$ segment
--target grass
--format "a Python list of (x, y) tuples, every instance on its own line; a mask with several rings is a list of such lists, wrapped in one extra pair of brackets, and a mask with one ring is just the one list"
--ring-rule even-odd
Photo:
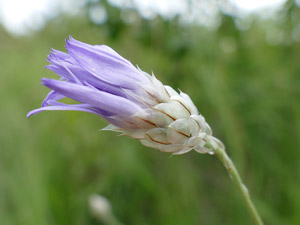
[[(109, 132), (97, 131), (108, 123), (94, 115), (77, 112), (45, 112), (26, 120), (27, 111), (38, 107), (49, 90), (39, 85), (40, 77), (57, 77), (43, 68), (46, 64), (45, 59), (51, 47), (63, 50), (64, 39), (70, 33), (77, 39), (95, 44), (108, 44), (147, 72), (153, 71), (162, 81), (189, 94), (214, 131), (216, 136), (223, 140), (242, 175), (266, 224), (280, 225), (300, 224), (298, 213), (300, 209), (299, 151), (300, 146), (299, 57), (300, 46), (298, 42), (288, 45), (271, 46), (264, 41), (264, 28), (257, 25), (247, 31), (235, 31), (239, 34), (226, 32), (228, 24), (223, 23), (218, 33), (198, 28), (182, 29), (157, 21), (151, 26), (144, 27), (139, 24), (125, 28), (117, 38), (109, 37), (108, 27), (94, 27), (85, 20), (60, 23), (53, 22), (42, 32), (23, 39), (13, 38), (4, 33), (0, 35), (0, 65), (1, 71), (0, 94), (1, 105), (0, 118), (0, 225), (97, 224), (88, 211), (87, 198), (94, 193), (102, 194), (109, 199), (118, 218), (126, 224), (139, 225), (157, 224), (166, 225), (198, 224), (251, 225), (252, 221), (225, 170), (215, 157), (192, 152), (181, 156), (171, 156), (145, 147), (136, 141)], [(229, 37), (236, 49), (230, 53), (223, 50), (220, 42)]]

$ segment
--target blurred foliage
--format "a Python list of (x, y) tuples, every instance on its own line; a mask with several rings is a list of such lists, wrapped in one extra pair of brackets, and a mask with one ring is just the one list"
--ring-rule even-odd
[[(223, 140), (242, 175), (266, 224), (279, 225), (300, 224), (300, 165), (299, 161), (300, 137), (300, 62), (300, 10), (292, 1), (288, 1), (274, 19), (262, 20), (255, 16), (251, 17), (247, 23), (232, 15), (220, 14), (221, 21), (217, 30), (193, 25), (181, 25), (177, 17), (167, 20), (159, 16), (152, 20), (143, 19), (134, 9), (120, 9), (102, 3), (108, 15), (106, 22), (99, 26), (88, 20), (88, 8), (100, 3), (86, 4), (83, 15), (73, 18), (61, 16), (49, 22), (44, 31), (22, 38), (12, 37), (0, 27), (0, 96), (1, 104), (0, 119), (0, 225), (66, 225), (99, 224), (88, 212), (87, 198), (94, 193), (99, 193), (110, 199), (117, 216), (124, 224), (137, 225), (181, 225), (185, 224), (226, 225), (248, 225), (253, 224), (238, 194), (222, 166), (215, 157), (192, 152), (181, 156), (171, 156), (145, 147), (136, 141), (108, 132), (96, 132), (108, 123), (94, 115), (78, 112), (45, 112), (27, 120), (25, 116), (30, 110), (38, 107), (48, 90), (38, 84), (41, 77), (58, 78), (55, 74), (44, 69), (45, 59), (51, 47), (62, 50), (65, 38), (70, 34), (79, 40), (93, 44), (107, 44), (147, 72), (153, 71), (160, 80), (189, 94), (215, 132), (215, 136)], [(134, 22), (128, 23), (121, 19), (123, 12), (134, 16)]]

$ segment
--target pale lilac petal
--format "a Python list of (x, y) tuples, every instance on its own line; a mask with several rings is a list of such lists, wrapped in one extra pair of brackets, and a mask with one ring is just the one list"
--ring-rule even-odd
[(71, 63), (72, 64), (77, 64), (75, 59), (68, 54), (64, 52), (58, 50), (52, 49), (50, 56), (49, 54), (47, 60), (48, 61), (51, 63), (52, 63), (51, 60), (59, 60)]
[(44, 111), (48, 111), (65, 110), (78, 111), (82, 111), (92, 113), (104, 117), (95, 110), (82, 107), (76, 106), (45, 106), (47, 107), (42, 107), (31, 111), (27, 114), (27, 118), (29, 118), (31, 116)]
[[(118, 54), (118, 53), (108, 46), (104, 45), (94, 45), (87, 44), (83, 42), (81, 42), (75, 39), (71, 36), (69, 38), (70, 42), (71, 42), (79, 46), (82, 46), (84, 48), (93, 48), (97, 51), (99, 51), (103, 54), (105, 54), (116, 59), (117, 61), (121, 61), (129, 65), (132, 65), (130, 61), (124, 58)], [(67, 39), (66, 41), (68, 41)]]
[(92, 105), (86, 104), (67, 104), (53, 100), (50, 100), (48, 101), (49, 105), (54, 106), (63, 106), (78, 107), (87, 109), (91, 109), (93, 110), (102, 117), (107, 117), (115, 115), (111, 113), (106, 111), (106, 110), (101, 109), (93, 107)]
[(98, 76), (103, 80), (108, 83), (116, 85), (124, 88), (133, 89), (137, 88), (137, 82), (148, 82), (147, 78), (141, 73), (131, 64), (118, 59), (122, 56), (117, 55), (113, 55), (109, 52), (105, 51), (107, 47), (100, 50), (99, 47), (92, 46), (88, 47), (76, 44), (76, 43), (71, 41), (67, 41), (67, 49), (70, 55), (76, 59), (79, 64), (89, 72)]
[(70, 74), (65, 68), (56, 66), (57, 65), (52, 64), (50, 65), (45, 66), (45, 68), (50, 70), (56, 73), (62, 78), (66, 80), (71, 81), (73, 82), (74, 78), (73, 80), (72, 74), (71, 76)]
[(129, 123), (126, 121), (121, 121), (114, 118), (109, 114), (108, 113), (103, 111), (90, 108), (89, 109), (90, 106), (86, 104), (81, 104), (67, 105), (62, 103), (56, 102), (55, 105), (51, 106), (42, 107), (31, 111), (27, 114), (27, 118), (31, 117), (31, 116), (39, 113), (45, 111), (81, 111), (95, 114), (105, 119), (112, 124), (113, 124), (122, 128), (126, 128), (129, 127)]
[(63, 60), (67, 60), (68, 59), (73, 57), (70, 57), (70, 55), (64, 52), (54, 49), (53, 50), (52, 48), (51, 53), (48, 58), (55, 58)]
[(67, 82), (54, 80), (50, 79), (42, 79), (44, 85), (51, 89), (55, 90), (56, 92), (61, 94), (65, 96), (80, 102), (89, 104), (96, 108), (102, 109), (112, 113), (115, 115), (130, 115), (136, 112), (141, 109), (138, 105), (130, 101), (125, 98), (110, 94), (102, 91), (98, 91), (86, 86), (84, 86)]
[(81, 67), (70, 62), (72, 60), (69, 60), (70, 56), (67, 54), (59, 51), (55, 51), (55, 53), (53, 49), (53, 53), (48, 57), (48, 61), (52, 64), (48, 65), (44, 68), (51, 70), (59, 75), (63, 78), (69, 81), (71, 81), (77, 83), (83, 83), (81, 82), (87, 83), (101, 90), (121, 96), (126, 96), (126, 95), (122, 89), (115, 84), (111, 84), (104, 81), (102, 77), (94, 75), (85, 69)]
[(49, 102), (52, 101), (56, 101), (61, 99), (65, 97), (65, 96), (58, 93), (52, 90), (53, 91), (50, 91), (42, 103), (42, 107), (44, 107), (50, 104)]
[(81, 68), (77, 66), (65, 63), (60, 62), (60, 64), (58, 63), (54, 65), (50, 65), (46, 66), (46, 68), (51, 70), (56, 73), (60, 75), (67, 80), (77, 83), (79, 83), (75, 81), (74, 75), (81, 83), (87, 83), (95, 87), (100, 90), (101, 90), (117, 95), (122, 96), (126, 96), (126, 95), (123, 90), (100, 79), (96, 76)]

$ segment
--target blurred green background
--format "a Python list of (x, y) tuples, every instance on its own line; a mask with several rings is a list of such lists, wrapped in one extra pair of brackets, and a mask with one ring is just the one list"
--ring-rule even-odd
[[(238, 193), (220, 162), (215, 157), (194, 152), (178, 156), (172, 156), (143, 146), (135, 140), (117, 136), (111, 132), (97, 131), (108, 124), (103, 119), (91, 114), (80, 112), (45, 112), (27, 119), (27, 112), (39, 106), (49, 90), (39, 84), (41, 77), (58, 78), (55, 74), (44, 69), (46, 56), (51, 48), (64, 50), (64, 39), (70, 34), (76, 39), (92, 44), (105, 44), (110, 46), (134, 64), (150, 74), (153, 69), (156, 76), (164, 83), (189, 94), (214, 131), (215, 136), (222, 140), (240, 172), (266, 225), (300, 225), (300, 153), (300, 9), (293, 1), (289, 1), (271, 18), (265, 19), (254, 14), (245, 20), (221, 10), (217, 13), (218, 25), (213, 27), (182, 23), (180, 16), (169, 19), (159, 16), (146, 20), (134, 9), (128, 9), (112, 6), (105, 1), (92, 1), (82, 6), (80, 14), (71, 16), (60, 14), (50, 20), (43, 30), (21, 37), (13, 36), (0, 27), (0, 99), (1, 103), (0, 118), (0, 225), (92, 225), (101, 224), (92, 217), (88, 209), (88, 197), (97, 192), (110, 200), (117, 217), (126, 225), (249, 225), (253, 223)], [(90, 9), (99, 5), (106, 10), (107, 19), (99, 25), (89, 17)], [(129, 22), (124, 19), (124, 14), (133, 17)]]

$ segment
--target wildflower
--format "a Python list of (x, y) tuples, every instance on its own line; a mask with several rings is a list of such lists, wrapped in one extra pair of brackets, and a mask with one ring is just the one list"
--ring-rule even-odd
[[(203, 116), (199, 114), (197, 109), (188, 95), (180, 91), (179, 93), (169, 86), (163, 85), (154, 75), (150, 75), (135, 67), (131, 63), (109, 47), (104, 45), (89, 45), (76, 40), (71, 37), (66, 42), (67, 53), (55, 50), (52, 51), (48, 58), (50, 65), (45, 67), (60, 75), (61, 80), (56, 80), (43, 78), (41, 83), (52, 90), (44, 100), (41, 108), (33, 110), (28, 113), (27, 117), (46, 110), (72, 110), (83, 111), (96, 114), (108, 121), (110, 125), (103, 129), (120, 132), (124, 135), (140, 140), (143, 145), (158, 149), (164, 152), (179, 154), (187, 152), (193, 149), (201, 153), (206, 153), (210, 151), (210, 146), (224, 148), (223, 144), (217, 139), (212, 136), (212, 131)], [(65, 104), (58, 101), (65, 97), (75, 100), (82, 104)]]

